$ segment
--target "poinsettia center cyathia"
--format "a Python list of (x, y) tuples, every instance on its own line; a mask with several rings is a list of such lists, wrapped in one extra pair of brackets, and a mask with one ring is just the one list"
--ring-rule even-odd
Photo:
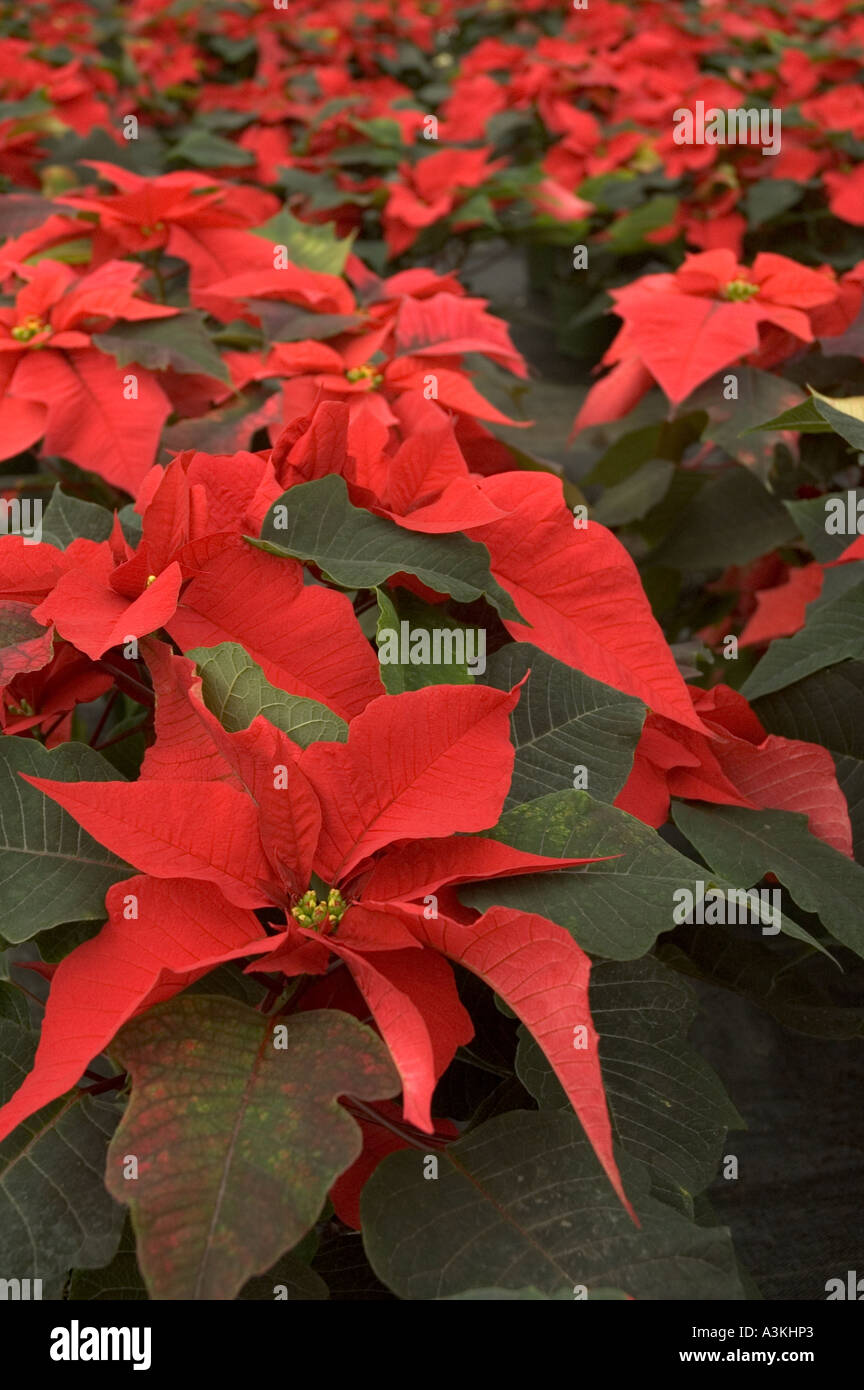
[(37, 315), (31, 313), (23, 321), (11, 329), (11, 336), (18, 342), (27, 343), (41, 335), (48, 336), (51, 332), (51, 327)]
[(728, 301), (748, 301), (759, 293), (760, 286), (742, 279), (734, 279), (725, 284), (722, 290), (722, 296)]
[(301, 898), (298, 904), (291, 908), (291, 914), (301, 926), (314, 930), (321, 930), (328, 922), (334, 927), (338, 924), (347, 909), (348, 905), (337, 888), (331, 888), (325, 898), (319, 899), (313, 890), (308, 890)]
[(383, 374), (377, 371), (375, 367), (369, 364), (347, 369), (345, 374), (348, 381), (352, 383), (357, 383), (363, 381), (368, 381), (373, 389), (378, 387), (383, 380)]

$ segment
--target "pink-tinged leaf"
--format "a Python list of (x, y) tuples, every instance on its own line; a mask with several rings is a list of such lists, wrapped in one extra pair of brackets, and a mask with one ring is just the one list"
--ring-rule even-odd
[(79, 946), (56, 967), (44, 1016), (41, 1039), (30, 1075), (0, 1112), (0, 1140), (34, 1112), (76, 1084), (90, 1061), (105, 1049), (122, 1025), (137, 1013), (167, 999), (219, 963), (272, 948), (278, 938), (265, 936), (254, 914), (231, 905), (216, 889), (182, 880), (157, 880), (138, 876), (113, 886), (106, 896), (109, 920), (97, 936)]
[(261, 847), (256, 806), (248, 795), (224, 783), (172, 782), (128, 782), (70, 783), (27, 776), (27, 780), (67, 810), (93, 837), (144, 873), (160, 878), (191, 878), (216, 884), (232, 904), (246, 908), (266, 906), (269, 900), (258, 885), (272, 878), (272, 871)]
[[(49, 405), (43, 446), (46, 453), (64, 456), (85, 469), (94, 471), (112, 484), (134, 495), (154, 460), (161, 431), (170, 411), (170, 403), (153, 376), (140, 368), (118, 368), (111, 358), (92, 348), (68, 354), (49, 350), (31, 353), (18, 365), (11, 392), (17, 397)], [(137, 379), (137, 399), (125, 399), (125, 382), (130, 373)]]
[[(316, 1223), (331, 1184), (359, 1155), (363, 1141), (354, 1120), (337, 1101), (344, 1095), (365, 1102), (394, 1094), (399, 1082), (386, 1051), (374, 1034), (343, 1013), (328, 1010), (291, 1015), (282, 1023), (233, 1000), (186, 995), (130, 1023), (114, 1045), (119, 1061), (132, 1075), (132, 1097), (107, 1154), (106, 1183), (113, 1196), (131, 1206), (142, 1274), (154, 1299), (232, 1300), (251, 1276), (268, 1271), (283, 1251), (292, 1249)], [(137, 1182), (124, 1179), (125, 1155), (139, 1156)], [(174, 1084), (179, 1071), (185, 1084)]]
[(53, 649), (53, 629), (39, 624), (32, 616), (32, 607), (25, 603), (2, 599), (0, 603), (0, 686), (5, 686), (18, 675), (43, 669), (51, 660)]
[(375, 700), (351, 722), (346, 744), (315, 743), (301, 754), (300, 765), (318, 791), (324, 816), (318, 858), (320, 875), (330, 882), (346, 877), (365, 858), (396, 839), (442, 837), (456, 832), (485, 829), (496, 823), (509, 787), (515, 754), (509, 735), (509, 713), (518, 700), (518, 689), (508, 693), (476, 686), (435, 686)]
[(625, 1193), (614, 1156), (611, 1125), (600, 1066), (597, 1035), (589, 1009), (590, 959), (564, 929), (536, 914), (492, 907), (470, 926), (441, 917), (427, 921), (419, 912), (414, 920), (418, 938), (484, 980), (515, 1013), (537, 1041), (563, 1087), (616, 1193), (630, 1214), (636, 1219)]
[(817, 744), (768, 735), (758, 748), (743, 740), (732, 739), (712, 745), (723, 772), (753, 807), (802, 813), (807, 816), (811, 832), (844, 855), (853, 858), (853, 837), (846, 798), (838, 783), (834, 760), (829, 750)]
[(184, 651), (196, 646), (212, 647), (224, 641), (240, 642), (271, 683), (286, 691), (322, 702), (343, 718), (351, 719), (382, 691), (379, 663), (369, 643), (363, 636), (347, 596), (319, 586), (302, 586), (302, 567), (291, 559), (273, 556), (248, 544), (215, 556), (186, 587), (176, 614), (167, 625), (171, 636)]
[(560, 481), (550, 475), (511, 473), (485, 479), (483, 486), (491, 500), (509, 515), (492, 525), (468, 534), (489, 549), (493, 575), (510, 593), (529, 626), (507, 620), (506, 627), (517, 640), (529, 642), (591, 677), (643, 701), (652, 709), (693, 729), (705, 732), (675, 661), (642, 587), (636, 566), (619, 540), (596, 521), (577, 528), (562, 499)]

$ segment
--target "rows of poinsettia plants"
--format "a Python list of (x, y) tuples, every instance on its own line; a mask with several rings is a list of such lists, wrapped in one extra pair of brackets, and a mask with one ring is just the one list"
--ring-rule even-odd
[[(856, 1035), (864, 917), (864, 552), (858, 524), (864, 427), (864, 103), (859, 82), (864, 16), (845, 3), (728, 6), (505, 3), (94, 5), (5, 7), (0, 55), (0, 434), (4, 522), (0, 543), (0, 1264), (5, 1277), (40, 1279), (46, 1298), (749, 1298), (754, 1290), (706, 1196), (747, 1120), (686, 1037), (697, 1008), (693, 978), (732, 989), (813, 1038)], [(674, 142), (673, 111), (694, 103), (768, 106), (785, 119), (781, 150)], [(555, 339), (560, 382), (544, 380), (519, 347), (539, 320)], [(474, 280), (497, 256), (526, 293), (489, 304)], [(750, 888), (762, 891), (751, 921), (728, 910)]]

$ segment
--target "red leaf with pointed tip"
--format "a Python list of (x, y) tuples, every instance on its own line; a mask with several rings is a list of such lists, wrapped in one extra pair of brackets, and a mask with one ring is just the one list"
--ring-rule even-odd
[(323, 820), (318, 872), (328, 881), (343, 880), (366, 856), (400, 838), (442, 837), (456, 832), (486, 829), (497, 821), (512, 777), (514, 753), (509, 734), (509, 713), (518, 700), (518, 689), (508, 693), (481, 686), (430, 686), (421, 690), (375, 700), (351, 722), (347, 744), (314, 743), (301, 755), (300, 764), (321, 797)]
[(457, 1046), (473, 1037), (473, 1026), (458, 997), (451, 969), (442, 958), (429, 951), (376, 952), (370, 957), (345, 945), (338, 936), (327, 943), (346, 963), (371, 1010), (372, 1016), (391, 1054), (402, 1081), (405, 1121), (427, 1132), (432, 1132), (431, 1101), (437, 1078), (451, 1061)]
[[(110, 357), (90, 347), (67, 354), (51, 350), (30, 353), (17, 368), (12, 389), (16, 397), (49, 405), (43, 446), (45, 453), (65, 456), (83, 468), (95, 471), (111, 483), (133, 494), (154, 462), (161, 431), (170, 411), (170, 403), (153, 375), (140, 368), (118, 368)], [(137, 378), (137, 398), (126, 399), (124, 382), (130, 373)]]
[(166, 643), (149, 637), (140, 646), (153, 681), (155, 696), (155, 742), (145, 752), (139, 780), (170, 781), (174, 779), (205, 782), (234, 780), (234, 775), (196, 711), (191, 693), (200, 683), (194, 663), (187, 658), (174, 655)]
[[(75, 1085), (90, 1061), (106, 1048), (122, 1025), (141, 1010), (164, 1001), (219, 963), (271, 948), (278, 938), (264, 936), (256, 917), (228, 902), (216, 889), (182, 880), (136, 877), (114, 885), (106, 896), (109, 920), (97, 936), (79, 946), (58, 965), (53, 976), (39, 1045), (31, 1072), (0, 1113), (0, 1140), (31, 1114)], [(123, 909), (136, 905), (137, 917), (127, 921)]]
[(240, 642), (271, 683), (286, 691), (325, 703), (336, 713), (349, 720), (382, 692), (379, 664), (370, 644), (363, 636), (347, 596), (321, 586), (302, 586), (302, 567), (293, 560), (271, 555), (248, 544), (224, 551), (203, 563), (197, 576), (186, 587), (176, 613), (166, 625), (173, 639), (184, 649), (230, 641)]
[(813, 563), (799, 568), (790, 569), (783, 583), (772, 588), (758, 591), (755, 596), (756, 609), (739, 636), (739, 645), (744, 646), (772, 641), (777, 637), (791, 636), (805, 625), (807, 605), (820, 596), (824, 577), (823, 566)]
[(468, 836), (440, 842), (419, 840), (403, 846), (394, 846), (378, 859), (362, 890), (361, 901), (384, 900), (408, 901), (433, 893), (443, 885), (546, 871), (597, 861), (593, 859), (554, 859), (519, 850), (505, 844), (478, 836)]
[(652, 612), (634, 562), (615, 535), (594, 521), (579, 529), (563, 501), (560, 481), (550, 475), (511, 473), (484, 479), (484, 491), (507, 515), (498, 522), (467, 533), (488, 547), (493, 575), (506, 588), (529, 625), (508, 621), (506, 627), (517, 640), (530, 642), (596, 680), (643, 700), (650, 708), (693, 729), (704, 731), (663, 633)]
[(175, 611), (183, 577), (179, 564), (171, 564), (149, 584), (137, 598), (129, 599), (116, 592), (109, 582), (114, 567), (108, 544), (92, 563), (71, 570), (62, 576), (53, 591), (33, 613), (41, 622), (53, 621), (60, 635), (95, 661), (113, 646), (124, 644), (131, 637), (142, 637), (164, 626)]
[(99, 841), (142, 872), (158, 878), (186, 878), (204, 880), (217, 885), (230, 902), (245, 908), (262, 907), (269, 902), (257, 885), (273, 876), (260, 842), (256, 806), (248, 795), (226, 784), (172, 781), (71, 783), (25, 776), (26, 780), (57, 802)]
[(317, 796), (298, 764), (299, 747), (262, 715), (256, 715), (248, 729), (227, 733), (199, 698), (193, 697), (198, 705), (198, 716), (227, 762), (258, 807), (258, 831), (265, 853), (282, 881), (298, 895), (308, 885), (321, 828), (322, 818)]
[[(441, 917), (427, 921), (419, 912), (414, 919), (418, 937), (486, 982), (517, 1015), (539, 1044), (563, 1087), (613, 1187), (631, 1216), (633, 1212), (625, 1194), (613, 1152), (611, 1125), (600, 1067), (597, 1038), (589, 1008), (590, 959), (563, 928), (536, 914), (503, 908), (491, 908), (469, 926)], [(577, 1030), (584, 1029), (585, 1046), (578, 1045), (583, 1037)]]

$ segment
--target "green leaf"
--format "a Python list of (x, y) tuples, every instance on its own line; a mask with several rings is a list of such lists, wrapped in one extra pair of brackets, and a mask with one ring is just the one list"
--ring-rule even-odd
[(259, 541), (252, 541), (271, 553), (290, 556), (314, 563), (335, 583), (350, 589), (376, 588), (399, 572), (411, 573), (429, 587), (460, 602), (470, 602), (482, 596), (492, 604), (505, 619), (521, 619), (510, 596), (491, 575), (487, 547), (462, 535), (430, 535), (408, 531), (395, 523), (352, 505), (343, 477), (330, 475), (292, 488), (278, 499), (266, 516)]
[[(704, 1190), (716, 1174), (727, 1129), (744, 1127), (719, 1078), (685, 1039), (699, 1008), (690, 984), (651, 957), (627, 963), (603, 961), (593, 965), (590, 987), (591, 1014), (599, 1036), (599, 1049), (604, 1085), (616, 1139), (626, 1151), (691, 1197)], [(521, 1028), (516, 1065), (518, 1076), (543, 1109), (563, 1109), (571, 1104), (532, 1036)]]
[[(467, 629), (436, 606), (427, 604), (404, 590), (395, 595), (383, 589), (376, 589), (378, 608), (376, 632), (382, 681), (388, 693), (396, 694), (434, 684), (472, 684), (473, 678), (464, 658), (472, 652), (475, 666), (479, 649), (478, 629), (473, 629), (466, 639)], [(416, 635), (415, 655), (422, 652), (423, 633), (428, 641), (430, 660), (412, 664), (410, 659), (412, 647)], [(395, 662), (383, 659), (393, 648), (401, 659)], [(458, 657), (460, 650), (464, 660), (444, 663), (448, 653)], [(436, 635), (442, 660), (436, 665), (434, 661)], [(403, 648), (408, 660), (402, 664)], [(480, 630), (483, 636), (485, 654), (485, 630)], [(388, 636), (395, 633), (395, 641)]]
[(864, 1007), (856, 1001), (863, 997), (861, 987), (864, 969), (839, 974), (835, 962), (822, 955), (816, 956), (808, 945), (779, 937), (756, 941), (724, 933), (709, 925), (682, 928), (673, 940), (662, 944), (661, 955), (675, 970), (729, 990), (753, 1002), (787, 1028), (815, 1037), (840, 1039), (864, 1036)]
[(805, 816), (793, 813), (722, 806), (708, 810), (681, 802), (673, 802), (674, 822), (712, 868), (733, 883), (751, 885), (773, 872), (801, 909), (817, 913), (828, 933), (857, 953), (864, 957), (864, 869), (810, 833)]
[(245, 301), (248, 307), (260, 320), (263, 333), (270, 342), (291, 342), (309, 340), (323, 340), (359, 327), (364, 322), (359, 315), (318, 314), (307, 311), (298, 306), (275, 300), (258, 299), (253, 297)]
[(89, 236), (67, 240), (37, 252), (26, 258), (25, 265), (36, 265), (45, 260), (50, 260), (72, 265), (89, 265), (93, 252), (93, 244)]
[[(864, 658), (864, 578), (838, 597), (816, 604), (808, 605), (805, 626), (791, 637), (775, 639), (742, 687), (742, 693), (749, 701), (778, 691), (826, 667), (849, 658), (857, 659)], [(841, 577), (851, 579), (860, 566), (856, 564), (840, 567), (847, 573)]]
[[(745, 366), (736, 366), (728, 371), (723, 371), (705, 383), (689, 397), (682, 408), (693, 411), (704, 410), (709, 418), (703, 435), (747, 468), (756, 469), (763, 480), (770, 471), (775, 445), (782, 441), (780, 431), (767, 431), (761, 424), (767, 417), (778, 414), (803, 402), (806, 398), (798, 386), (772, 373)], [(728, 374), (733, 375), (737, 384), (737, 397), (731, 400), (725, 399), (724, 384)]]
[(674, 528), (651, 558), (653, 564), (674, 566), (686, 570), (705, 570), (747, 563), (795, 539), (797, 528), (780, 501), (771, 495), (755, 476), (744, 467), (735, 466), (705, 484), (679, 515)]
[[(575, 1297), (571, 1288), (564, 1288), (557, 1292), (548, 1294), (531, 1287), (517, 1290), (497, 1288), (474, 1289), (459, 1294), (447, 1295), (440, 1301), (572, 1301)], [(607, 1300), (629, 1300), (630, 1296), (620, 1290), (595, 1288), (587, 1291), (586, 1301)]]
[(607, 527), (622, 525), (641, 518), (665, 496), (676, 467), (670, 460), (652, 459), (643, 463), (637, 470), (624, 480), (608, 489), (591, 508), (592, 518)]
[[(67, 1295), (71, 1301), (149, 1301), (146, 1286), (138, 1265), (134, 1232), (131, 1222), (127, 1217), (117, 1254), (108, 1266), (98, 1270), (73, 1270)], [(273, 1301), (278, 1291), (280, 1301), (319, 1300), (328, 1298), (327, 1285), (293, 1251), (280, 1258), (267, 1273), (251, 1279), (237, 1296), (241, 1300)]]
[(822, 395), (817, 391), (812, 391), (814, 403), (819, 414), (837, 434), (853, 447), (859, 450), (864, 449), (864, 396), (845, 398), (834, 398)]
[(324, 1280), (293, 1253), (289, 1252), (281, 1257), (265, 1274), (257, 1276), (248, 1281), (238, 1296), (241, 1301), (318, 1301), (327, 1299), (330, 1293)]
[(621, 1205), (609, 1200), (608, 1184), (576, 1118), (552, 1112), (512, 1112), (482, 1124), (438, 1155), (438, 1179), (425, 1181), (423, 1152), (403, 1150), (384, 1159), (366, 1185), (361, 1200), (364, 1244), (376, 1274), (403, 1299), (428, 1300), (485, 1288), (535, 1289), (555, 1297), (563, 1288), (620, 1289), (635, 1297), (671, 1300), (744, 1298), (727, 1229), (699, 1227), (649, 1196), (647, 1172), (631, 1159), (622, 1164), (623, 1182), (642, 1223), (637, 1228)]
[(804, 189), (800, 182), (787, 179), (764, 178), (749, 186), (744, 201), (744, 208), (751, 229), (760, 227), (765, 223), (781, 215), (795, 205), (803, 195)]
[(459, 889), (460, 900), (479, 909), (500, 905), (541, 913), (568, 930), (584, 950), (610, 958), (631, 960), (649, 951), (659, 933), (673, 929), (674, 890), (694, 884), (706, 871), (670, 847), (653, 829), (615, 807), (597, 801), (584, 791), (569, 790), (552, 793), (509, 810), (487, 836), (528, 852), (553, 857), (619, 856), (602, 862), (549, 874), (517, 876)]
[[(795, 521), (806, 544), (816, 560), (825, 563), (836, 560), (851, 542), (850, 535), (845, 533), (833, 534), (826, 531), (826, 523), (830, 517), (826, 504), (836, 502), (839, 495), (835, 493), (801, 500), (787, 500), (783, 503)], [(846, 490), (852, 493), (856, 522), (858, 515), (857, 508), (859, 503), (864, 502), (864, 488)], [(841, 496), (845, 513), (848, 505), (846, 496)]]
[[(103, 1174), (106, 1148), (121, 1113), (115, 1102), (93, 1099), (74, 1090), (31, 1116), (0, 1144), (0, 1268), (5, 1278), (41, 1278), (46, 1286), (63, 1279), (70, 1266), (96, 1267), (113, 1258), (121, 1232), (123, 1212), (104, 1189)], [(30, 1071), (39, 1035), (5, 1018), (0, 1018), (0, 1102), (5, 1103)], [(60, 1297), (59, 1291), (51, 1292), (44, 1288), (45, 1297)]]
[(791, 430), (803, 433), (833, 433), (832, 427), (818, 411), (815, 400), (811, 397), (771, 419), (750, 428), (763, 431), (772, 430), (778, 431)]
[(69, 1301), (145, 1301), (149, 1297), (137, 1263), (135, 1237), (128, 1216), (124, 1223), (120, 1242), (115, 1256), (106, 1266), (93, 1270), (76, 1269), (72, 1271), (68, 1293)]
[[(300, 1013), (278, 1021), (228, 999), (183, 995), (131, 1021), (111, 1049), (132, 1076), (132, 1099), (109, 1151), (106, 1181), (109, 1190), (131, 1209), (141, 1269), (152, 1297), (163, 1299), (229, 1299), (301, 1239), (317, 1220), (331, 1183), (355, 1160), (363, 1147), (359, 1128), (336, 1099), (344, 1095), (371, 1100), (391, 1096), (399, 1090), (399, 1080), (380, 1039), (347, 1014), (329, 1010)], [(125, 1155), (138, 1157), (138, 1180), (124, 1180)], [(285, 1028), (280, 1041), (273, 1027)]]
[(805, 433), (837, 433), (850, 445), (859, 450), (864, 449), (864, 396), (843, 398), (827, 397), (809, 387), (812, 397), (802, 404), (759, 426), (759, 430), (780, 429), (795, 430)]
[(272, 242), (286, 247), (289, 261), (295, 265), (315, 271), (338, 276), (343, 273), (356, 234), (352, 233), (342, 240), (336, 236), (333, 223), (319, 224), (310, 224), (300, 221), (285, 207), (267, 222), (252, 230), (254, 234)]
[[(499, 904), (528, 912), (538, 911), (566, 929), (587, 952), (617, 960), (631, 960), (648, 952), (658, 935), (674, 928), (675, 891), (686, 888), (697, 897), (702, 896), (699, 884), (727, 891), (739, 882), (709, 875), (697, 864), (671, 847), (655, 830), (616, 807), (596, 801), (584, 791), (569, 790), (552, 793), (509, 810), (487, 836), (529, 852), (550, 857), (612, 856), (604, 861), (549, 874), (514, 876), (458, 889), (461, 901), (480, 910)], [(780, 922), (783, 932), (814, 945), (812, 937), (785, 915)]]
[(518, 643), (503, 647), (491, 657), (486, 683), (502, 690), (512, 689), (530, 669), (531, 675), (511, 716), (511, 738), (516, 750), (514, 772), (505, 810), (551, 793), (573, 788), (577, 768), (585, 768), (587, 778), (585, 788), (596, 801), (612, 803), (629, 776), (645, 715), (645, 707), (639, 700), (619, 692), (564, 664), (528, 644)]
[(169, 150), (167, 158), (171, 161), (203, 168), (244, 167), (255, 163), (255, 155), (237, 144), (200, 127), (188, 130), (181, 140)]
[(83, 743), (67, 743), (49, 751), (34, 740), (8, 736), (0, 740), (0, 884), (4, 906), (2, 934), (8, 942), (23, 942), (46, 928), (72, 921), (104, 918), (104, 896), (110, 886), (134, 872), (124, 862), (91, 838), (67, 812), (22, 779), (19, 773), (67, 782), (116, 780), (116, 769)]
[(59, 485), (53, 489), (42, 519), (42, 540), (64, 550), (76, 538), (83, 537), (98, 542), (104, 541), (110, 536), (113, 524), (113, 514), (105, 508), (66, 494)]
[(626, 214), (609, 226), (608, 243), (616, 254), (628, 254), (645, 248), (647, 234), (667, 227), (674, 221), (679, 205), (678, 199), (670, 194), (658, 194), (649, 198), (633, 211)]
[(0, 102), (0, 121), (7, 121), (27, 118), (35, 115), (47, 113), (51, 110), (51, 104), (48, 98), (46, 89), (33, 91), (21, 100), (4, 101)]
[(106, 331), (95, 335), (93, 341), (101, 350), (113, 356), (119, 367), (134, 363), (151, 370), (173, 369), (182, 374), (202, 374), (229, 384), (230, 380), (228, 370), (212, 340), (206, 331), (200, 314), (190, 312), (167, 318), (118, 323)]
[(303, 748), (318, 740), (343, 742), (347, 737), (347, 724), (325, 706), (311, 699), (290, 694), (270, 684), (259, 667), (238, 643), (224, 642), (211, 648), (193, 648), (185, 654), (195, 662), (202, 679), (202, 692), (205, 704), (230, 733), (247, 728), (258, 714), (262, 714)]

